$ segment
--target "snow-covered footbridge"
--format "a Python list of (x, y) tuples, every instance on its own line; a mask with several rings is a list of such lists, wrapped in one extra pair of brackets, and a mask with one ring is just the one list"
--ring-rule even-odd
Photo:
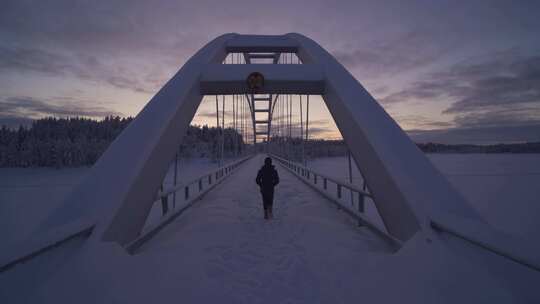
[[(265, 36), (227, 34), (217, 38), (198, 51), (152, 99), (124, 132), (117, 138), (94, 166), (86, 179), (42, 225), (33, 237), (16, 246), (3, 249), (0, 258), (0, 298), (7, 303), (149, 303), (172, 302), (198, 303), (349, 303), (365, 301), (371, 303), (540, 303), (540, 252), (537, 245), (504, 234), (491, 227), (443, 177), (377, 102), (333, 57), (315, 42), (301, 35)], [(171, 162), (204, 95), (215, 95), (217, 112), (221, 95), (233, 96), (233, 110), (248, 106), (252, 141), (250, 151), (205, 173), (192, 173), (187, 182), (161, 187)], [(302, 141), (308, 137), (309, 95), (321, 95), (337, 125), (350, 152), (350, 158), (360, 170), (363, 182), (361, 186), (336, 179), (311, 169), (289, 147), (296, 143), (291, 137), (292, 94), (306, 96), (306, 115), (300, 123)], [(263, 221), (260, 195), (253, 179), (266, 154), (272, 157), (281, 177), (275, 199), (275, 220)], [(245, 144), (245, 116), (233, 111), (233, 129), (240, 130)], [(220, 114), (216, 112), (217, 124), (224, 127), (224, 100)]]

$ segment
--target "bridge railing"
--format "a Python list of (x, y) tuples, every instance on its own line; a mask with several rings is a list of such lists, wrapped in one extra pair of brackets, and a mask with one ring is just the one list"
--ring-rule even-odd
[[(295, 175), (301, 180), (331, 201), (336, 204), (339, 208), (358, 220), (358, 225), (367, 227), (391, 243), (396, 249), (401, 247), (402, 242), (390, 235), (385, 228), (381, 218), (377, 211), (373, 201), (373, 196), (366, 190), (358, 186), (318, 172), (299, 163), (281, 157), (270, 153), (271, 157), (279, 162), (282, 166)], [(369, 216), (366, 213), (367, 209), (371, 210)]]
[(141, 246), (182, 213), (196, 201), (222, 181), (233, 173), (242, 164), (253, 156), (252, 154), (230, 162), (218, 168), (208, 171), (194, 179), (177, 185), (159, 192), (146, 222), (139, 237), (125, 246), (128, 252), (133, 253)]
[(80, 238), (86, 239), (93, 231), (95, 224), (85, 219), (79, 219), (65, 225), (55, 228), (43, 235), (38, 235), (38, 237), (33, 237), (17, 244), (13, 244), (16, 246), (6, 246), (0, 253), (0, 274), (16, 266), (16, 265), (25, 263), (43, 254), (61, 246), (73, 240)]

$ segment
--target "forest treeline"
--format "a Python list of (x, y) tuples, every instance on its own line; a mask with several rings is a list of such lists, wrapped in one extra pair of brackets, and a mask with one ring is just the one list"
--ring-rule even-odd
[(481, 145), (463, 144), (450, 145), (434, 143), (417, 143), (418, 147), (423, 151), (427, 153), (540, 153), (540, 142), (530, 142), (526, 143), (502, 144)]
[[(36, 120), (28, 127), (21, 126), (17, 129), (11, 129), (4, 126), (0, 129), (0, 167), (68, 167), (89, 166), (95, 163), (110, 144), (134, 118), (107, 117), (100, 121), (85, 118), (47, 118)], [(179, 149), (180, 155), (184, 157), (206, 157), (214, 159), (221, 153), (220, 139), (221, 129), (205, 126), (190, 126)], [(234, 153), (240, 153), (242, 148), (242, 137), (232, 129), (224, 129), (224, 156)]]
[[(278, 144), (273, 146), (272, 152), (281, 155), (297, 160), (301, 159), (302, 154), (306, 159), (321, 157), (327, 157), (346, 156), (349, 151), (343, 140), (332, 140), (314, 139), (303, 143), (300, 139), (296, 138), (287, 140), (277, 138), (275, 142), (288, 142), (288, 144)], [(500, 144), (484, 145), (479, 145), (463, 144), (453, 145), (434, 143), (417, 143), (416, 145), (425, 153), (509, 153), (540, 153), (540, 142), (532, 142), (530, 143)]]
[[(28, 127), (20, 127), (16, 129), (11, 129), (4, 126), (0, 129), (0, 167), (67, 167), (92, 166), (110, 144), (134, 118), (107, 117), (100, 121), (84, 118), (47, 118), (36, 120)], [(302, 154), (307, 158), (342, 156), (347, 155), (347, 148), (342, 140), (332, 140), (314, 139), (303, 143), (300, 139), (274, 138), (272, 142), (272, 152), (287, 156), (293, 159), (300, 159)], [(216, 159), (221, 153), (221, 129), (207, 126), (190, 126), (179, 149), (180, 157), (202, 157)], [(530, 143), (483, 145), (451, 145), (431, 143), (417, 144), (420, 149), (427, 153), (540, 153), (540, 142)], [(225, 129), (223, 154), (227, 157), (240, 154), (245, 147), (242, 143), (242, 136), (233, 129)]]

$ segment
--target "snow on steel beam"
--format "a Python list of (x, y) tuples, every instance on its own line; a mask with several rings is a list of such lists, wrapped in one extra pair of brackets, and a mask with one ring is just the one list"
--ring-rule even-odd
[(228, 41), (226, 45), (226, 50), (229, 52), (269, 52), (267, 53), (274, 52), (295, 53), (298, 49), (298, 43), (295, 41), (284, 36), (258, 35), (239, 35)]
[(323, 94), (325, 90), (324, 74), (318, 65), (313, 64), (297, 65), (274, 65), (268, 64), (234, 65), (210, 64), (203, 71), (200, 78), (200, 86), (201, 94), (211, 95), (216, 94), (243, 94), (252, 92), (248, 87), (247, 78), (254, 73), (259, 73), (263, 75), (264, 79), (264, 83), (262, 87), (256, 91), (257, 94)]
[(385, 110), (355, 78), (329, 53), (314, 41), (302, 35), (292, 33), (287, 35), (291, 40), (295, 40), (299, 43), (298, 57), (306, 64), (318, 64), (323, 70), (325, 77), (325, 92), (322, 96), (354, 159), (363, 176), (365, 177), (377, 208), (389, 233), (403, 242), (410, 239), (421, 230), (428, 234), (432, 231), (426, 219), (435, 213), (447, 212), (468, 218), (483, 221), (478, 213), (459, 192), (455, 190)]
[(87, 241), (96, 245), (103, 242), (114, 242), (121, 245), (129, 243), (139, 236), (154, 202), (155, 196), (169, 167), (170, 161), (174, 156), (202, 99), (198, 85), (202, 69), (209, 63), (222, 63), (226, 56), (225, 43), (237, 35), (227, 34), (218, 37), (207, 44), (188, 60), (176, 74), (156, 93), (124, 131), (116, 138), (93, 166), (86, 179), (67, 196), (63, 204), (44, 221), (41, 229), (51, 229), (79, 218), (88, 218), (97, 225)]

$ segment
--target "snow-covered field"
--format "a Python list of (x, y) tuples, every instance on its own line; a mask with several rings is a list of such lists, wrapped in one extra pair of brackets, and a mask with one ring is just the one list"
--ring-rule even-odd
[[(17, 242), (27, 238), (48, 214), (62, 203), (64, 198), (73, 188), (81, 182), (90, 168), (79, 168), (60, 169), (42, 168), (0, 168), (0, 239), (7, 243)], [(179, 159), (177, 182), (189, 181), (192, 177), (196, 177), (201, 173), (216, 167), (216, 164), (208, 159)], [(174, 178), (174, 170), (173, 163), (164, 181), (164, 188), (172, 186)], [(161, 212), (157, 208), (153, 208), (152, 214)]]
[(82, 181), (88, 171), (88, 168), (63, 169), (39, 168), (35, 169), (19, 168), (2, 168), (0, 171), (0, 239), (9, 244), (27, 238), (41, 221), (45, 219), (49, 212), (61, 204), (63, 199), (69, 192), (72, 188)]
[[(536, 154), (432, 154), (428, 156), (436, 166), (465, 197), (469, 200), (494, 227), (512, 234), (532, 238), (540, 232), (540, 186), (540, 155)], [(84, 178), (88, 168), (64, 169), (35, 169), (9, 168), (0, 170), (0, 237), (5, 241), (10, 242), (24, 239), (29, 235), (40, 221), (44, 219), (48, 212), (60, 204), (65, 195)], [(308, 165), (316, 170), (343, 180), (348, 179), (347, 159), (343, 157), (323, 158), (310, 161)], [(178, 182), (186, 181), (197, 176), (202, 172), (215, 168), (216, 164), (204, 159), (190, 159), (188, 163), (184, 158), (179, 164)], [(172, 166), (165, 180), (165, 187), (172, 185), (173, 179), (173, 170)], [(357, 170), (354, 166), (353, 182), (360, 185), (362, 181)], [(152, 212), (160, 212), (156, 209)]]
[[(456, 189), (460, 191), (491, 225), (502, 231), (530, 239), (536, 239), (540, 231), (540, 154), (428, 154), (429, 158), (434, 164), (452, 184)], [(317, 158), (307, 164), (315, 170), (348, 181), (348, 161), (346, 157)], [(353, 183), (361, 185), (362, 179), (353, 161)]]

